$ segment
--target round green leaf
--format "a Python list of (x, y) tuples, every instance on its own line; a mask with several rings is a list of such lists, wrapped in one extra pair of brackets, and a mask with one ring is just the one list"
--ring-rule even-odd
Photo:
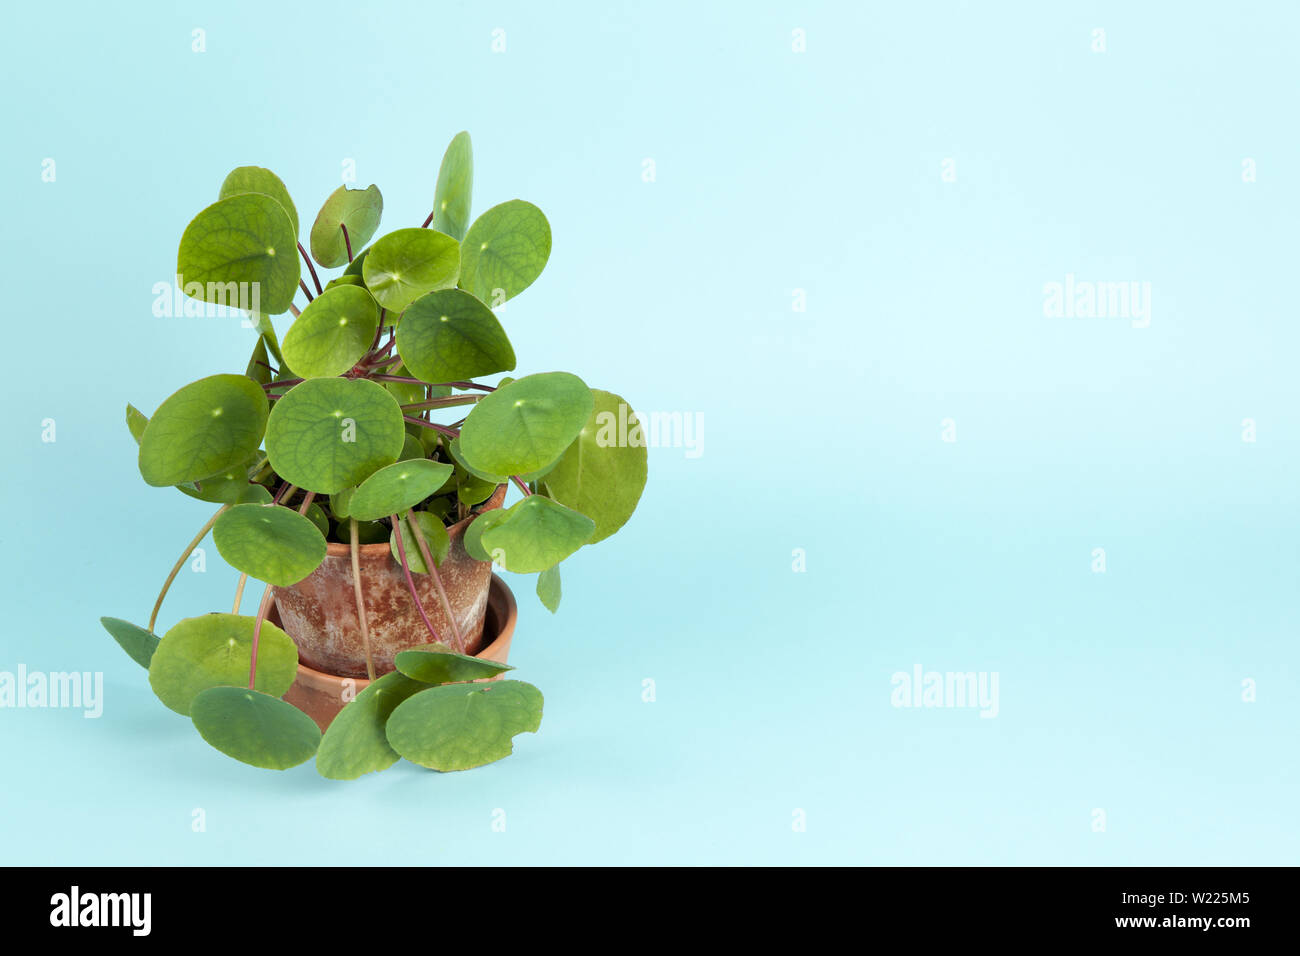
[(388, 742), (384, 728), (393, 710), (408, 698), (429, 686), (395, 671), (381, 677), (369, 685), (339, 712), (325, 732), (316, 755), (316, 766), (321, 775), (331, 779), (348, 780), (355, 779), (367, 773), (386, 769), (400, 759)]
[(427, 684), (437, 685), (459, 682), (468, 682), (492, 677), (513, 668), (508, 665), (467, 655), (457, 654), (444, 645), (432, 644), (399, 652), (393, 659), (397, 670), (411, 679)]
[[(249, 193), (222, 199), (200, 212), (184, 231), (178, 253), (177, 272), (186, 295), (208, 302), (270, 314), (286, 312), (298, 288), (300, 262), (296, 249), (296, 234), (291, 219), (277, 200), (259, 193)], [(257, 300), (255, 309), (249, 307), (255, 293)]]
[(469, 132), (463, 131), (455, 136), (447, 148), (440, 166), (435, 193), (432, 225), (434, 229), (459, 240), (464, 237), (469, 221), (473, 176), (472, 147)]
[(490, 309), (473, 296), (459, 289), (446, 289), (427, 294), (414, 301), (403, 314), (396, 335), (397, 352), (415, 377), (434, 383), (459, 381), (515, 369), (516, 357), (506, 333)]
[(307, 305), (286, 334), (282, 347), (284, 360), (295, 375), (305, 378), (337, 376), (353, 367), (369, 350), (378, 328), (380, 306), (365, 288), (352, 285), (340, 285), (326, 290)]
[(483, 550), (498, 564), (513, 572), (524, 573), (540, 572), (554, 566), (573, 553), (591, 538), (596, 526), (591, 519), (544, 496), (535, 494), (522, 499), (504, 512), (502, 518), (492, 523), (481, 532), (478, 540)]
[(416, 299), (428, 292), (455, 286), (460, 263), (459, 244), (451, 237), (432, 229), (406, 228), (389, 233), (374, 243), (367, 254), (363, 268), (364, 281), (382, 307), (395, 315), (400, 314)]
[[(378, 227), (383, 209), (382, 196), (378, 187), (372, 184), (365, 189), (350, 189), (345, 185), (340, 186), (324, 203), (310, 231), (310, 245), (313, 258), (321, 265), (328, 269), (348, 264), (347, 247), (348, 241), (355, 256), (368, 243)], [(345, 241), (341, 226), (346, 226), (349, 238)]]
[(640, 426), (635, 414), (619, 395), (592, 388), (594, 405), (591, 415), (576, 439), (543, 480), (549, 496), (591, 518), (596, 523), (596, 530), (589, 543), (595, 543), (610, 536), (625, 524), (636, 508), (647, 480), (647, 449), (643, 440), (634, 444), (628, 441), (628, 436), (638, 434)]
[(262, 387), (243, 375), (220, 374), (205, 378), (184, 387), (165, 400), (149, 421), (141, 437), (138, 461), (141, 474), (149, 485), (159, 487), (203, 479), (246, 461), (259, 448), (268, 420), (268, 401)]
[(212, 687), (198, 694), (192, 703), (190, 715), (198, 732), (207, 743), (228, 756), (245, 763), (264, 769), (284, 770), (299, 765), (312, 757), (321, 742), (321, 732), (311, 718), (292, 705), (273, 696), (240, 687)]
[(154, 633), (121, 619), (110, 617), (100, 617), (101, 624), (129, 656), (144, 668), (148, 669), (155, 651), (161, 641)]
[(318, 527), (308, 518), (288, 508), (277, 505), (242, 504), (233, 507), (221, 514), (213, 528), (213, 539), (221, 556), (235, 569), (275, 586), (287, 587), (307, 577), (321, 564), (327, 553), (326, 541)]
[(520, 681), (503, 680), (480, 684), (450, 684), (431, 688), (416, 694), (398, 706), (387, 721), (386, 734), (391, 746), (406, 759), (435, 770), (450, 771), (468, 769), (496, 761), (512, 753), (512, 738), (522, 732), (536, 732), (542, 719), (543, 697), (536, 687)]
[(552, 241), (549, 223), (539, 207), (521, 200), (512, 200), (490, 208), (476, 220), (465, 235), (461, 247), (460, 286), (494, 308), (526, 289), (541, 273), (548, 260)]
[(525, 376), (487, 395), (476, 404), (468, 415), (459, 437), (459, 452), (466, 465), (481, 477), (527, 475), (543, 470), (557, 461), (583, 428), (594, 408), (591, 392), (578, 376), (563, 372), (551, 372)]
[(299, 228), (299, 220), (296, 208), (284, 183), (277, 175), (265, 168), (253, 166), (243, 166), (235, 169), (226, 177), (220, 189), (219, 198), (223, 200), (232, 196), (254, 193), (265, 195), (277, 201), (289, 217), (296, 238)]
[(424, 459), (397, 462), (377, 471), (359, 485), (349, 504), (349, 515), (360, 520), (375, 520), (404, 511), (416, 505), (437, 491), (453, 472), (453, 465)]
[[(450, 550), (450, 538), (446, 527), (437, 516), (424, 511), (415, 512), (415, 518), (436, 565), (441, 566)], [(409, 518), (403, 515), (398, 522), (408, 565), (412, 573), (425, 574), (429, 573), (417, 541), (410, 527)], [(390, 550), (395, 561), (401, 563), (401, 554), (397, 542), (397, 529), (390, 533)]]
[(536, 585), (536, 592), (542, 604), (553, 614), (557, 612), (562, 593), (559, 566), (558, 564), (540, 572)]
[(376, 470), (396, 461), (403, 448), (405, 432), (402, 414), (396, 400), (378, 384), (361, 379), (313, 378), (294, 386), (273, 406), (266, 429), (266, 449), (273, 468), (285, 481), (319, 494), (333, 494), (350, 485), (358, 484)]
[[(194, 696), (211, 686), (247, 686), (256, 617), (219, 613), (183, 619), (166, 632), (153, 655), (149, 668), (150, 684), (159, 699), (172, 710), (188, 715)], [(256, 689), (279, 697), (287, 692), (297, 676), (298, 658), (296, 645), (282, 630), (269, 622), (263, 621), (259, 639)]]

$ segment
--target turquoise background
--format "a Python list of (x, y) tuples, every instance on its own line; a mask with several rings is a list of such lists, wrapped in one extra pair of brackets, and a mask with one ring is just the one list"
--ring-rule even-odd
[[(1288, 864), (1297, 863), (1297, 414), (1295, 261), (1298, 188), (1294, 4), (851, 4), (209, 3), (31, 4), (9, 10), (3, 35), (6, 329), (0, 669), (103, 671), (105, 714), (0, 709), (0, 860), (7, 863)], [(285, 178), (306, 223), (353, 158), (359, 183), (382, 186), (387, 229), (424, 220), (444, 144), (462, 128), (475, 140), (475, 213), (515, 196), (538, 203), (552, 222), (555, 248), (545, 275), (501, 314), (525, 372), (567, 368), (640, 408), (701, 416), (703, 455), (652, 448), (649, 489), (627, 529), (564, 564), (564, 604), (554, 618), (532, 597), (532, 579), (506, 574), (522, 605), (512, 664), (547, 695), (542, 732), (518, 738), (512, 757), (477, 771), (437, 776), (407, 764), (349, 785), (320, 780), (311, 765), (278, 775), (228, 761), (151, 695), (144, 675), (98, 627), (102, 613), (144, 622), (163, 575), (210, 509), (140, 481), (121, 411), (128, 400), (150, 413), (174, 389), (207, 373), (241, 371), (254, 338), (235, 321), (153, 317), (153, 283), (171, 280), (179, 234), (236, 164), (265, 164)], [(1043, 317), (1043, 285), (1066, 277), (1152, 283), (1152, 323)], [(892, 707), (890, 676), (914, 668), (999, 672), (999, 713)], [(236, 579), (209, 544), (207, 573), (181, 572), (159, 624), (228, 606)], [(206, 29), (206, 53), (191, 52), (192, 29)], [(1243, 159), (1257, 161), (1258, 182), (1242, 182)]]

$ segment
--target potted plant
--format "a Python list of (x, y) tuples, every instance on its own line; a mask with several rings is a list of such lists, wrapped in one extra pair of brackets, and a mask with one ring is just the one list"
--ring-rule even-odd
[[(549, 258), (552, 232), (540, 209), (519, 199), (500, 203), (471, 221), (472, 153), (469, 135), (454, 137), (438, 172), (432, 211), (422, 224), (376, 236), (382, 210), (380, 189), (340, 187), (325, 200), (303, 244), (297, 211), (282, 180), (262, 167), (238, 167), (184, 231), (178, 253), (177, 284), (187, 297), (245, 311), (259, 338), (243, 374), (219, 373), (182, 387), (147, 417), (128, 404), (126, 415), (144, 481), (220, 506), (185, 549), (164, 583), (145, 628), (107, 616), (101, 622), (128, 654), (148, 670), (151, 687), (165, 706), (190, 717), (204, 740), (228, 755), (255, 766), (284, 770), (313, 758), (324, 776), (349, 780), (404, 758), (437, 770), (467, 769), (509, 755), (514, 736), (539, 727), (543, 696), (531, 684), (502, 678), (514, 625), (514, 600), (491, 566), (537, 575), (536, 593), (552, 613), (560, 604), (560, 563), (578, 549), (608, 537), (629, 520), (646, 481), (646, 447), (638, 425), (623, 399), (559, 370), (478, 382), (517, 367), (510, 341), (494, 310), (535, 282)], [(182, 619), (159, 637), (155, 630), (163, 600), (178, 571), (210, 530), (220, 555), (240, 573), (232, 611)], [(266, 583), (256, 615), (239, 614), (247, 580)], [(281, 343), (269, 317), (289, 311), (295, 317)], [(317, 268), (343, 270), (323, 283)]]

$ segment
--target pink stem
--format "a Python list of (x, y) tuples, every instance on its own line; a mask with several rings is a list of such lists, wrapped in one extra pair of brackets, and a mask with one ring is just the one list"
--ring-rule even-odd
[(397, 543), (401, 565), (411, 594), (418, 613), (433, 639), (434, 643), (441, 643), (441, 639), (428, 617), (423, 607), (416, 589), (407, 558), (402, 534), (398, 518), (395, 514), (389, 517), (396, 533), (395, 538)]

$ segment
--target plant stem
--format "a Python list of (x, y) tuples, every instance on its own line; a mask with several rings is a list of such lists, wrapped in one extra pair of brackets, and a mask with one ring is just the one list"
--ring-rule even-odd
[(340, 226), (344, 238), (347, 257), (350, 264), (353, 260), (353, 254), (348, 231), (345, 224), (340, 221)]
[(475, 403), (483, 397), (476, 395), (459, 395), (429, 399), (421, 402), (400, 405), (404, 411), (408, 410), (413, 411), (424, 409), (432, 409), (458, 406)]
[(305, 380), (301, 378), (294, 378), (290, 379), (282, 379), (263, 384), (264, 390), (268, 390), (281, 386), (288, 386), (298, 384)]
[(454, 652), (464, 654), (466, 645), (448, 599), (435, 562), (428, 544), (416, 519), (414, 509), (408, 509), (407, 520), (426, 566), (435, 583), (441, 604), (451, 629), (453, 641), (452, 645)]
[(297, 247), (308, 267), (318, 294), (320, 294), (323, 290), (313, 264), (310, 258), (300, 242), (298, 242)]
[(350, 518), (350, 549), (354, 592), (366, 663), (367, 675), (371, 681), (375, 680), (375, 671), (372, 656), (369, 632), (360, 574), (358, 534), (358, 524), (355, 518)]
[(511, 476), (511, 479), (522, 492), (525, 497), (532, 495), (533, 493), (527, 486), (519, 476)]
[(403, 419), (410, 423), (433, 429), (449, 437), (455, 438), (459, 436), (459, 431), (451, 428), (410, 416), (403, 415)]
[(290, 303), (289, 309), (295, 317), (300, 316), (301, 312), (294, 304)]
[(255, 684), (260, 640), (262, 625), (269, 610), (271, 601), (273, 597), (273, 587), (268, 584), (265, 589), (256, 617), (252, 639), (250, 662), (250, 671), (248, 685), (249, 690), (255, 689)]
[(222, 514), (229, 509), (232, 505), (226, 504), (221, 506), (203, 526), (193, 539), (172, 568), (156, 600), (149, 620), (148, 631), (152, 633), (163, 601), (168, 591), (180, 569), (205, 537)]
[(238, 581), (233, 604), (232, 614), (238, 615), (242, 601), (243, 592), (245, 587), (248, 576), (247, 573), (241, 573)]
[(399, 363), (403, 360), (399, 354), (394, 356), (377, 356), (375, 360), (367, 363), (370, 369), (378, 369)]
[(433, 220), (435, 214), (432, 210), (420, 228), (427, 228)]
[(300, 278), (299, 283), (300, 287), (306, 296), (309, 303), (314, 300), (314, 297), (308, 288), (304, 280)]
[(441, 639), (428, 617), (421, 603), (410, 569), (406, 554), (403, 537), (396, 514), (390, 516), (391, 523), (396, 532), (395, 538), (398, 548), (401, 565), (411, 594), (418, 613), (433, 639), (434, 643), (441, 643)]
[(286, 483), (277, 493), (270, 504), (275, 505), (281, 503), (281, 501), (292, 497), (296, 490), (296, 486)]

